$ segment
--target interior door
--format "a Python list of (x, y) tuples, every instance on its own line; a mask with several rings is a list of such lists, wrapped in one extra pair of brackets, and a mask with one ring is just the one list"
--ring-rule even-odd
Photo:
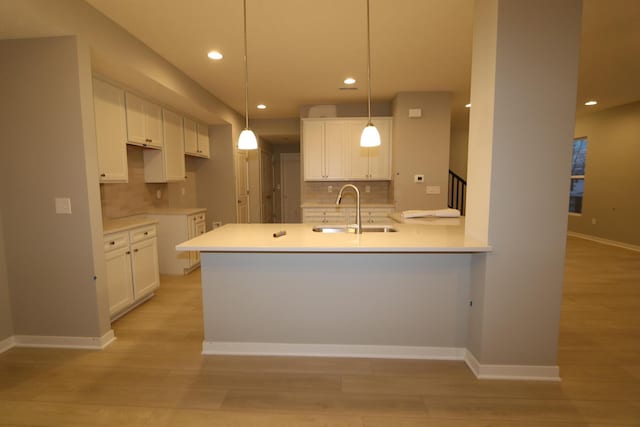
[(237, 197), (237, 223), (249, 223), (249, 189), (248, 185), (249, 181), (249, 172), (248, 155), (246, 151), (237, 150), (236, 155), (236, 160), (237, 164), (236, 171), (236, 182), (237, 188), (236, 193)]
[(262, 216), (261, 221), (263, 223), (272, 223), (274, 210), (273, 201), (274, 188), (273, 181), (273, 177), (274, 173), (271, 152), (261, 150), (260, 153), (261, 159), (260, 163), (261, 173), (261, 203), (262, 207), (261, 212)]
[(301, 188), (300, 171), (300, 153), (283, 153), (281, 156), (281, 171), (282, 217), (284, 223), (301, 223), (301, 210), (300, 206), (301, 202), (300, 193)]

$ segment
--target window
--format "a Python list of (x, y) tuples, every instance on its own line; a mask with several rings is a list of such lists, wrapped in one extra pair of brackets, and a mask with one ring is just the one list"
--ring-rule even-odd
[(569, 212), (579, 214), (582, 212), (582, 205), (584, 189), (584, 181), (586, 161), (587, 137), (575, 138), (573, 144), (573, 149), (571, 171), (571, 180), (570, 193)]

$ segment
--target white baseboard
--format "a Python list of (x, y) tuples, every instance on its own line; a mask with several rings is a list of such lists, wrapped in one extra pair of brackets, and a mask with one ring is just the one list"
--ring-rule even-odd
[(522, 380), (553, 381), (560, 381), (559, 370), (559, 366), (542, 366), (520, 365), (506, 365), (480, 364), (471, 352), (466, 350), (464, 359), (468, 366), (478, 379)]
[(247, 355), (282, 356), (334, 357), (375, 358), (416, 359), (449, 360), (463, 360), (466, 351), (464, 348), (448, 347), (395, 346), (347, 345), (314, 344), (264, 343), (227, 342), (212, 342), (204, 341), (202, 354), (209, 355)]
[(32, 347), (55, 348), (86, 349), (93, 349), (97, 350), (104, 349), (116, 339), (113, 330), (110, 330), (101, 337), (78, 337), (54, 336), (15, 335), (13, 339), (15, 347)]
[(15, 340), (13, 336), (11, 336), (7, 338), (0, 341), (0, 354), (12, 348), (16, 345)]
[(606, 239), (595, 236), (569, 231), (567, 233), (568, 236), (579, 238), (596, 242), (608, 245), (622, 248), (638, 252), (640, 252), (640, 246), (635, 245)]

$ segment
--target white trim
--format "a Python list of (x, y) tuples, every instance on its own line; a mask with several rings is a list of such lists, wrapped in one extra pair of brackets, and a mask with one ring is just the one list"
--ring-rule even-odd
[(464, 348), (450, 347), (394, 346), (352, 345), (314, 344), (268, 343), (224, 342), (212, 342), (204, 341), (202, 354), (209, 355), (242, 355), (287, 356), (332, 357), (381, 358), (412, 359), (453, 360), (463, 360), (466, 351)]
[(56, 348), (87, 349), (92, 349), (99, 350), (103, 349), (113, 342), (116, 338), (112, 329), (111, 329), (101, 337), (78, 337), (56, 336), (15, 335), (13, 338), (16, 347), (33, 347)]
[(567, 235), (573, 237), (584, 239), (611, 246), (619, 247), (625, 249), (633, 251), (640, 252), (640, 246), (631, 244), (602, 238), (595, 236), (579, 233), (571, 231), (567, 231)]
[(558, 366), (515, 365), (504, 365), (480, 364), (470, 351), (466, 350), (464, 359), (468, 366), (478, 379), (522, 380), (553, 381), (560, 381), (559, 370)]
[(0, 341), (0, 354), (12, 348), (16, 345), (15, 340), (13, 336), (11, 336)]

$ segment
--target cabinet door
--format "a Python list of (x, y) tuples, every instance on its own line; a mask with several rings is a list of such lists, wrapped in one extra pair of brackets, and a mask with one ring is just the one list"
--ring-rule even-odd
[[(206, 233), (206, 224), (204, 221), (200, 221), (195, 224), (195, 234), (196, 238), (198, 236)], [(192, 251), (188, 254), (190, 254), (190, 262), (191, 266), (195, 265), (199, 263), (200, 263), (200, 252), (198, 251)]]
[(366, 148), (360, 147), (360, 138), (363, 130), (367, 123), (367, 119), (359, 119), (348, 122), (348, 149), (350, 153), (348, 178), (356, 180), (365, 180), (370, 178), (369, 163), (369, 157), (370, 149)]
[(210, 143), (209, 139), (208, 126), (200, 123), (197, 123), (197, 154), (201, 157), (210, 158)]
[(138, 145), (144, 145), (148, 144), (146, 133), (146, 122), (144, 105), (145, 101), (137, 96), (127, 92), (125, 96), (126, 102), (127, 137), (127, 142)]
[(131, 260), (131, 256), (128, 244), (126, 247), (105, 253), (108, 298), (110, 314), (113, 315), (132, 304), (134, 300), (132, 281)]
[(162, 131), (163, 133), (162, 124), (162, 110), (160, 106), (147, 101), (143, 101), (146, 135), (146, 140), (149, 147), (162, 148), (163, 146)]
[(183, 181), (185, 177), (184, 138), (182, 130), (182, 118), (177, 114), (168, 110), (163, 110), (163, 125), (164, 147), (163, 152), (165, 160), (166, 181)]
[(372, 121), (379, 131), (381, 138), (381, 146), (369, 148), (369, 179), (378, 180), (391, 180), (391, 160), (392, 128), (392, 122), (390, 118), (373, 118)]
[(131, 245), (131, 265), (133, 281), (133, 292), (135, 300), (147, 295), (159, 287), (159, 272), (157, 246), (157, 238), (152, 238)]
[(196, 122), (186, 117), (183, 119), (184, 137), (185, 154), (193, 155), (197, 155), (198, 146), (197, 139), (197, 126)]
[(324, 121), (309, 121), (303, 120), (302, 125), (302, 142), (304, 162), (304, 180), (322, 180), (326, 179), (326, 175), (324, 165)]
[(93, 83), (95, 120), (100, 182), (128, 182), (128, 173), (126, 147), (127, 137), (125, 103), (124, 91), (94, 78)]
[(347, 178), (346, 170), (348, 155), (349, 122), (343, 121), (327, 121), (325, 124), (324, 153), (325, 167), (325, 179), (332, 180), (341, 180)]

